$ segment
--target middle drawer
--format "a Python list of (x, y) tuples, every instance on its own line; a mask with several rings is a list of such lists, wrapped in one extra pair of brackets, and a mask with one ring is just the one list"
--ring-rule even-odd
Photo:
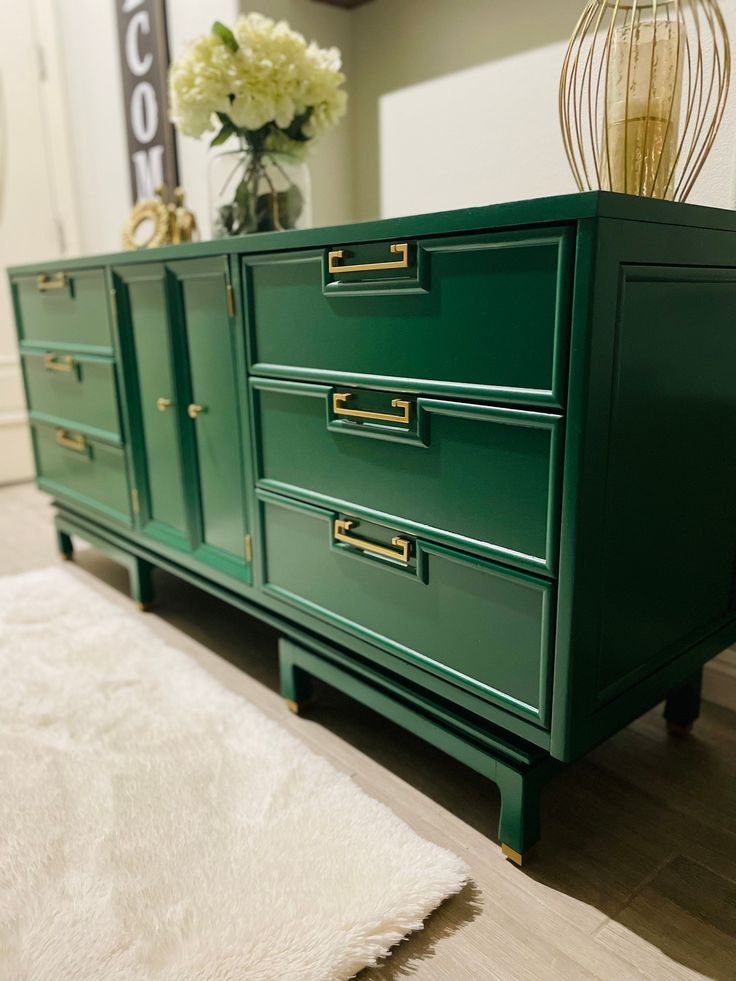
[(35, 418), (44, 421), (53, 421), (83, 429), (89, 434), (99, 436), (113, 442), (118, 442), (120, 433), (114, 365), (112, 361), (84, 356), (53, 353), (24, 353), (22, 357), (30, 411)]
[(268, 379), (251, 379), (255, 408), (259, 487), (388, 523), (409, 532), (505, 561), (517, 566), (554, 575), (557, 555), (560, 415), (419, 397)]

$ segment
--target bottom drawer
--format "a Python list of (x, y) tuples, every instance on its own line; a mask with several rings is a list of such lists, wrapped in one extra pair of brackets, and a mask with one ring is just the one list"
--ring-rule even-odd
[(76, 503), (94, 508), (127, 525), (131, 525), (130, 504), (124, 452), (121, 448), (90, 439), (74, 431), (36, 424), (32, 428), (39, 486), (53, 494), (70, 498)]
[(547, 725), (550, 608), (553, 586), (549, 582), (419, 539), (397, 534), (395, 530), (259, 491), (263, 544), (263, 587), (264, 591), (434, 672), (542, 725)]

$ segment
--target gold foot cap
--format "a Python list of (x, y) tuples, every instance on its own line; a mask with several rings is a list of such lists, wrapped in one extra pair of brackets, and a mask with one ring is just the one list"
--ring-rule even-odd
[(669, 734), (676, 737), (683, 738), (690, 736), (693, 729), (693, 725), (682, 725), (671, 721), (667, 721), (666, 726)]
[(73, 553), (69, 553), (63, 552), (60, 555), (62, 561), (72, 561), (73, 559)]
[(153, 607), (153, 603), (149, 602), (145, 602), (137, 601), (136, 605), (139, 610), (143, 612), (149, 612)]
[(285, 699), (286, 704), (290, 712), (297, 715), (301, 714), (303, 708), (303, 704), (289, 699)]
[(504, 843), (501, 843), (501, 849), (502, 853), (505, 858), (519, 867), (522, 867), (525, 862), (528, 853), (520, 853)]

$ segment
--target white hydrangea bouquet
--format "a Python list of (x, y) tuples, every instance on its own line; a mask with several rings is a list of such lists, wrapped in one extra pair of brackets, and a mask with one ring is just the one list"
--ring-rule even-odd
[(305, 209), (305, 190), (298, 176), (305, 171), (302, 161), (314, 140), (339, 122), (345, 112), (347, 99), (338, 48), (323, 49), (291, 29), (286, 21), (276, 22), (258, 13), (239, 17), (232, 30), (216, 21), (210, 33), (191, 42), (169, 70), (170, 117), (182, 134), (197, 138), (214, 129), (216, 133), (210, 144), (216, 147), (237, 138), (240, 150), (227, 153), (230, 163), (221, 188), (216, 188), (215, 235), (231, 235), (254, 231), (296, 227)]

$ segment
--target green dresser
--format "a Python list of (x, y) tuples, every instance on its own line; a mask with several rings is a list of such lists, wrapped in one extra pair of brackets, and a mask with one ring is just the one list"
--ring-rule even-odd
[(73, 536), (81, 536), (128, 565), (134, 598), (145, 607), (153, 598), (152, 569), (164, 567), (278, 628), (282, 692), (293, 711), (305, 708), (315, 677), (339, 688), (491, 778), (501, 790), (500, 843), (518, 864), (538, 838), (540, 789), (559, 766), (576, 759), (662, 699), (670, 728), (687, 731), (697, 717), (703, 663), (736, 639), (736, 385), (736, 217), (732, 213), (603, 193), (590, 193), (336, 228), (270, 234), (10, 270), (39, 482), (55, 498), (59, 551), (71, 558)]

